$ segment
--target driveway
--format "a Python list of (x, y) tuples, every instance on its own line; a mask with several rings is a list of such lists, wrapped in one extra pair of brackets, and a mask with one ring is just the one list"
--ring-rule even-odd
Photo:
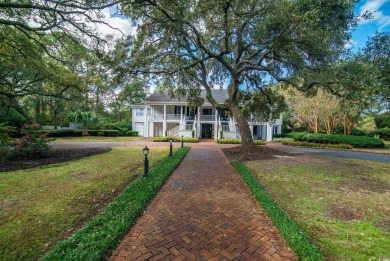
[(278, 143), (267, 143), (267, 146), (276, 150), (291, 153), (303, 154), (316, 155), (320, 155), (336, 157), (343, 158), (349, 158), (356, 159), (373, 161), (390, 163), (390, 155), (384, 154), (373, 153), (365, 152), (361, 152), (342, 150), (320, 149), (315, 148), (299, 147), (286, 146)]

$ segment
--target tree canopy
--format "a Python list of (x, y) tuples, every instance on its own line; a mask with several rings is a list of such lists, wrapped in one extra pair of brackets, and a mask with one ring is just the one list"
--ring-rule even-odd
[(225, 105), (236, 120), (239, 126), (244, 146), (253, 144), (248, 123), (240, 108), (240, 92), (257, 92), (267, 95), (263, 88), (273, 81), (286, 82), (297, 87), (309, 88), (328, 80), (315, 77), (323, 67), (333, 60), (337, 58), (345, 43), (349, 38), (349, 30), (355, 23), (353, 12), (355, 1), (277, 0), (249, 1), (229, 0), (196, 1), (186, 0), (135, 0), (128, 3), (123, 1), (123, 11), (137, 26), (137, 34), (135, 38), (130, 37), (120, 45), (121, 49), (117, 50), (118, 68), (120, 75), (139, 73), (151, 75), (158, 75), (161, 85), (173, 87), (177, 95), (183, 95), (184, 91), (202, 88), (206, 89), (208, 101), (218, 107), (211, 94), (211, 89), (220, 86), (227, 86), (229, 98)]

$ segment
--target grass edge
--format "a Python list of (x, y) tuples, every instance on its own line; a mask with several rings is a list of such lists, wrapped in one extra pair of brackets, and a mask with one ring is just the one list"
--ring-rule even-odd
[(291, 248), (297, 255), (300, 260), (326, 260), (320, 251), (312, 242), (305, 232), (303, 232), (292, 218), (284, 212), (270, 196), (266, 192), (257, 179), (247, 167), (246, 165), (238, 161), (233, 161), (231, 164), (251, 191), (257, 201), (263, 208), (286, 241)]

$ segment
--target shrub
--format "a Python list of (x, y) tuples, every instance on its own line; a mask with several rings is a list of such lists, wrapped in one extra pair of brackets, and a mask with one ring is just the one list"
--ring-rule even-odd
[(8, 125), (9, 124), (5, 122), (1, 122), (3, 123), (0, 123), (0, 137), (9, 137), (11, 135), (15, 135), (17, 132), (16, 128), (12, 126)]
[(119, 131), (117, 136), (125, 136), (127, 132), (131, 130), (132, 126), (131, 122), (130, 122), (126, 120), (121, 120), (123, 121), (113, 122), (109, 122), (102, 124), (100, 129), (115, 130)]
[(0, 162), (2, 162), (2, 163), (12, 156), (13, 152), (14, 152), (13, 148), (8, 142), (4, 141), (0, 141)]
[[(217, 143), (220, 144), (242, 144), (242, 143), (241, 139), (218, 139), (214, 141)], [(265, 141), (261, 140), (254, 140), (254, 143), (257, 145), (265, 145), (266, 143)]]
[(105, 135), (102, 136), (111, 137), (119, 136), (120, 132), (117, 130), (88, 130), (88, 134), (91, 136), (100, 136), (97, 134), (101, 132)]
[(138, 136), (138, 131), (130, 130), (126, 132), (126, 136)]
[(296, 146), (303, 146), (312, 147), (329, 148), (348, 149), (352, 149), (353, 147), (353, 146), (346, 144), (328, 144), (316, 143), (301, 141), (293, 141), (285, 140), (280, 142), (285, 145)]
[[(181, 137), (154, 137), (153, 140), (153, 142), (169, 142), (171, 139), (174, 142), (181, 142)], [(195, 138), (183, 138), (183, 141), (187, 143), (198, 143), (199, 141), (199, 139)]]
[(296, 141), (294, 139), (290, 138), (273, 138), (273, 142), (277, 142), (288, 141)]
[(97, 134), (97, 136), (104, 136), (104, 132), (99, 131)]
[(47, 131), (47, 136), (50, 137), (81, 137), (82, 135), (82, 131), (80, 130), (75, 130), (66, 129), (62, 130), (53, 130)]
[(41, 134), (34, 131), (41, 130), (41, 126), (37, 123), (35, 123), (31, 125), (24, 125), (22, 128), (22, 133), (25, 134), (22, 138), (16, 140), (15, 152), (17, 156), (21, 156), (30, 158), (35, 157), (46, 156), (51, 151), (51, 147), (47, 144), (53, 139), (48, 139), (45, 133)]
[(316, 143), (340, 144), (347, 144), (353, 146), (353, 147), (364, 148), (384, 147), (384, 143), (381, 140), (369, 137), (363, 136), (339, 135), (316, 134), (310, 133), (301, 133), (293, 132), (286, 135), (291, 138), (297, 141), (304, 141)]
[(374, 137), (376, 136), (382, 139), (386, 140), (390, 140), (390, 128), (380, 128), (382, 129), (378, 129), (369, 133), (369, 136)]
[(379, 115), (375, 117), (374, 118), (375, 123), (378, 129), (385, 128), (390, 128), (390, 112), (386, 112), (388, 113), (384, 113), (381, 115)]
[[(349, 135), (358, 136), (365, 136), (368, 134), (366, 133), (362, 130), (355, 128), (354, 128)], [(339, 134), (344, 135), (344, 128), (342, 127), (338, 127), (334, 130), (333, 134)]]
[(255, 144), (258, 145), (266, 145), (266, 142), (262, 140), (254, 140)]
[(220, 144), (240, 144), (242, 143), (241, 139), (218, 139), (214, 141), (217, 143)]

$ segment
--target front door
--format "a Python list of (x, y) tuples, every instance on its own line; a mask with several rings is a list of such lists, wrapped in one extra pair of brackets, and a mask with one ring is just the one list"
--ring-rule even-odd
[(212, 124), (202, 124), (202, 138), (209, 139), (207, 138), (212, 138)]

